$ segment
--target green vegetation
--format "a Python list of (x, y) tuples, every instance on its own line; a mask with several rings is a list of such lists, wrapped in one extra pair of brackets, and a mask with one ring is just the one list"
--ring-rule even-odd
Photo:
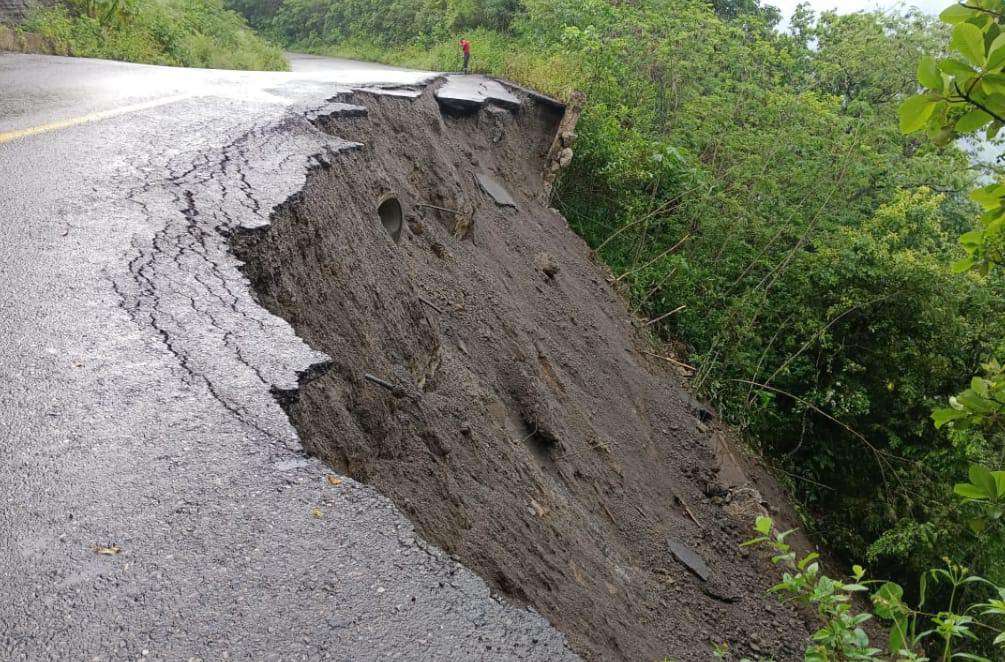
[(680, 308), (654, 328), (681, 345), (697, 371), (693, 381), (789, 477), (816, 534), (850, 559), (867, 559), (881, 570), (905, 578), (923, 571), (945, 554), (969, 563), (980, 557), (995, 581), (1005, 579), (1005, 551), (990, 551), (964, 523), (973, 507), (954, 498), (953, 486), (973, 463), (993, 464), (1003, 449), (1000, 437), (935, 428), (928, 415), (987, 360), (1005, 351), (1002, 278), (990, 272), (960, 276), (952, 266), (967, 258), (956, 237), (970, 231), (977, 208), (967, 195), (983, 173), (957, 145), (901, 135), (898, 105), (917, 91), (916, 64), (924, 54), (941, 53), (949, 39), (943, 24), (913, 12), (816, 15), (804, 8), (796, 13), (790, 34), (776, 31), (777, 11), (753, 1), (651, 0), (620, 4), (604, 0), (381, 0), (377, 1), (287, 0), (279, 4), (234, 0), (258, 28), (293, 47), (438, 69), (457, 69), (460, 57), (457, 40), (462, 34), (474, 42), (474, 69), (511, 78), (561, 96), (577, 88), (588, 95), (575, 162), (556, 190), (559, 208), (619, 276), (638, 314), (654, 319)]
[(60, 50), (70, 55), (179, 66), (260, 70), (286, 70), (288, 66), (280, 49), (255, 34), (240, 15), (225, 8), (220, 0), (71, 0), (66, 3), (35, 9), (21, 29), (39, 34), (49, 40)]
[[(902, 662), (921, 662), (932, 659), (948, 662), (954, 659), (988, 660), (968, 650), (979, 650), (984, 640), (991, 640), (990, 647), (1005, 653), (1005, 631), (1001, 626), (1005, 610), (1005, 589), (950, 561), (921, 575), (917, 609), (910, 607), (904, 598), (904, 589), (896, 583), (865, 579), (866, 571), (860, 566), (854, 566), (850, 581), (835, 580), (822, 573), (816, 552), (799, 559), (786, 540), (792, 531), (778, 532), (769, 517), (759, 517), (756, 523), (757, 537), (745, 544), (765, 546), (772, 551), (772, 563), (784, 569), (783, 579), (771, 591), (815, 609), (823, 625), (812, 637), (805, 655), (806, 662), (829, 662), (837, 660), (865, 660), (885, 658)], [(889, 624), (885, 652), (873, 645), (863, 625), (876, 617)], [(934, 587), (948, 589), (944, 609), (936, 612), (924, 611), (929, 591), (929, 582)], [(856, 609), (854, 597), (859, 594), (870, 594), (873, 612)], [(932, 651), (932, 658), (922, 656), (922, 651)]]

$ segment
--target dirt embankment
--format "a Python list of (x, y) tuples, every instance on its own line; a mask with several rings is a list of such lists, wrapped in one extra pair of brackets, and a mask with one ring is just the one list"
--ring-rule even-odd
[[(767, 566), (739, 549), (759, 504), (741, 489), (742, 473), (722, 470), (723, 444), (706, 412), (680, 387), (679, 376), (650, 358), (624, 304), (561, 215), (541, 203), (542, 172), (562, 110), (518, 92), (522, 108), (441, 109), (431, 89), (414, 98), (358, 94), (347, 100), (368, 110), (343, 109), (315, 118), (319, 130), (362, 144), (313, 169), (302, 192), (276, 211), (271, 230), (239, 237), (233, 242), (263, 305), (288, 320), (309, 344), (333, 357), (331, 369), (306, 383), (287, 408), (307, 447), (346, 474), (377, 487), (415, 521), (422, 534), (463, 561), (514, 602), (532, 605), (567, 634), (574, 649), (588, 659), (710, 659), (712, 643), (729, 642), (735, 652), (798, 660), (807, 627), (796, 613), (765, 595), (774, 575)], [(496, 182), (512, 198), (513, 206), (501, 204), (487, 192)]]
[(58, 55), (67, 55), (66, 49), (48, 39), (34, 33), (22, 33), (0, 22), (0, 52), (11, 52)]

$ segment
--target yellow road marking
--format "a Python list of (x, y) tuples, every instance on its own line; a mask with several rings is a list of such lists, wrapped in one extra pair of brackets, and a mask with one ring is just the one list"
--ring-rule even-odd
[(27, 137), (106, 119), (120, 115), (149, 109), (191, 98), (195, 95), (188, 94), (165, 97), (142, 103), (121, 107), (111, 110), (92, 113), (78, 117), (54, 122), (29, 128), (7, 132), (0, 132), (0, 144)]

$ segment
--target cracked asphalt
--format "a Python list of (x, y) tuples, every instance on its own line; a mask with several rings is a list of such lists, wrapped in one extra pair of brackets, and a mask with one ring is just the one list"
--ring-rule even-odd
[(174, 69), (70, 58), (0, 55), (0, 492), (0, 587), (0, 658), (7, 660), (253, 659), (258, 660), (483, 660), (572, 658), (563, 638), (539, 615), (498, 602), (479, 578), (416, 536), (410, 523), (382, 496), (307, 457), (272, 392), (296, 389), (298, 376), (327, 358), (305, 347), (287, 324), (257, 306), (228, 246), (226, 234), (268, 224), (270, 211), (302, 187), (307, 168), (353, 146), (316, 131), (304, 118), (341, 90), (362, 86), (424, 85), (436, 75), (298, 55), (291, 74)]

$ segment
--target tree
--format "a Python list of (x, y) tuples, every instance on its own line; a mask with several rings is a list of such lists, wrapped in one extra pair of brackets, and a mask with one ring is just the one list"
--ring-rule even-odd
[[(917, 80), (924, 91), (907, 99), (900, 107), (900, 125), (904, 133), (926, 132), (934, 143), (944, 146), (964, 136), (979, 134), (986, 140), (995, 141), (1005, 124), (1005, 2), (998, 0), (971, 0), (950, 6), (941, 15), (942, 20), (953, 26), (948, 52), (923, 56), (917, 63)], [(956, 484), (954, 490), (969, 511), (968, 526), (979, 544), (971, 561), (995, 568), (1000, 575), (1004, 554), (1002, 530), (1005, 513), (1005, 471), (991, 469), (1005, 467), (1005, 374), (998, 357), (984, 363), (983, 374), (973, 377), (968, 389), (949, 399), (948, 406), (937, 408), (932, 415), (936, 428), (948, 429), (955, 443), (966, 447), (975, 461), (968, 469), (969, 481)], [(1005, 260), (1005, 184), (1001, 181), (977, 188), (970, 195), (983, 212), (973, 227), (960, 238), (964, 256), (952, 266), (957, 274), (972, 273), (972, 278), (989, 279)]]
[[(917, 78), (925, 91), (906, 100), (900, 109), (901, 127), (906, 134), (924, 130), (936, 144), (944, 145), (961, 136), (982, 133), (986, 140), (995, 140), (1005, 125), (1005, 4), (1000, 0), (972, 0), (971, 4), (957, 3), (942, 13), (941, 19), (953, 26), (949, 55), (941, 58), (926, 55), (917, 64)], [(981, 188), (972, 197), (984, 210), (974, 229), (961, 237), (961, 244), (968, 255), (955, 266), (961, 272), (971, 269), (985, 275), (1005, 260), (1005, 183), (1000, 182)]]
[(767, 20), (773, 25), (777, 24), (781, 19), (781, 15), (778, 9), (773, 6), (762, 4), (761, 0), (712, 0), (712, 5), (716, 13), (723, 18), (729, 20), (744, 16), (758, 15)]

